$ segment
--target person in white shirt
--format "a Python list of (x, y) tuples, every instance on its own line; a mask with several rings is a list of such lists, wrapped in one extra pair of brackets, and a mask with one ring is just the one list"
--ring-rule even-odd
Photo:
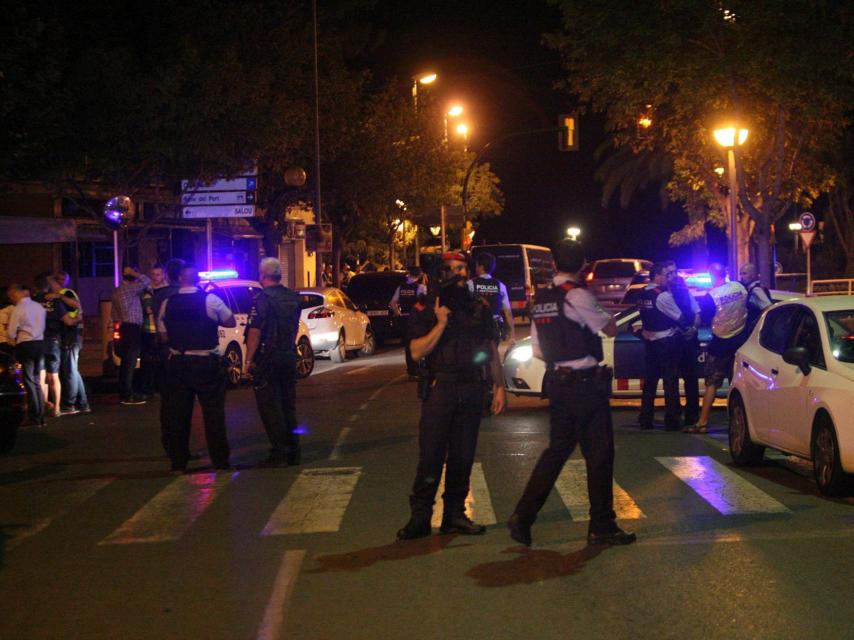
[(15, 347), (15, 355), (22, 368), (23, 381), (28, 397), (28, 419), (26, 424), (44, 427), (44, 398), (38, 376), (43, 366), (43, 343), (46, 320), (46, 312), (43, 306), (31, 299), (29, 289), (23, 285), (13, 284), (9, 288), (9, 297), (15, 305), (10, 315), (6, 331), (7, 338)]

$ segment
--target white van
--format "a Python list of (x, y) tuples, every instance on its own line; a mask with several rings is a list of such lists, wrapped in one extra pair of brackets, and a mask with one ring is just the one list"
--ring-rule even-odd
[(473, 261), (479, 253), (490, 252), (496, 259), (496, 266), (493, 276), (505, 284), (514, 316), (528, 316), (531, 303), (537, 291), (550, 285), (555, 271), (553, 255), (550, 249), (542, 246), (523, 244), (476, 245), (471, 251)]

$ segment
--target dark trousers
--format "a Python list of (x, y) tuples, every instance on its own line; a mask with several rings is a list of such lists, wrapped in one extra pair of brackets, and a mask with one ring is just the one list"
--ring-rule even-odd
[(79, 355), (81, 348), (80, 342), (69, 346), (64, 346), (61, 351), (60, 374), (62, 389), (62, 405), (67, 408), (77, 407), (82, 410), (90, 408), (83, 379), (79, 371)]
[(433, 387), (427, 399), (423, 402), (419, 431), (419, 461), (410, 499), (410, 504), (413, 517), (430, 519), (443, 468), (445, 463), (444, 517), (450, 517), (462, 513), (469, 488), (470, 473), (474, 460), (482, 409), (483, 384), (479, 381), (461, 382), (448, 382), (439, 380)]
[(43, 354), (44, 344), (42, 340), (22, 342), (15, 346), (15, 355), (17, 362), (21, 365), (23, 382), (27, 392), (28, 419), (40, 422), (44, 421), (44, 399), (38, 375), (43, 368)]
[(288, 453), (295, 453), (299, 448), (299, 439), (295, 431), (297, 424), (295, 401), (296, 393), (296, 367), (294, 362), (274, 366), (255, 378), (254, 389), (258, 411), (270, 442), (272, 456), (284, 459)]
[(698, 339), (695, 337), (689, 340), (683, 340), (681, 344), (681, 350), (679, 364), (679, 375), (684, 380), (685, 394), (685, 403), (684, 410), (685, 424), (695, 424), (700, 414), (699, 391), (698, 360), (700, 349)]
[(130, 398), (133, 394), (133, 385), (136, 363), (141, 351), (141, 325), (130, 323), (121, 323), (119, 332), (120, 338), (120, 351), (121, 363), (119, 371), (119, 390), (121, 398)]
[(141, 332), (140, 357), (140, 380), (139, 387), (141, 392), (148, 395), (152, 395), (157, 387), (156, 382), (160, 361), (158, 338), (156, 333)]
[(412, 358), (410, 346), (411, 340), (407, 337), (403, 338), (406, 367), (408, 375), (413, 376), (418, 375), (418, 363)]
[(158, 366), (155, 378), (157, 391), (160, 395), (160, 410), (161, 440), (164, 450), (171, 459), (170, 449), (169, 436), (167, 429), (167, 406), (164, 400), (167, 381), (166, 370), (170, 354), (168, 345), (158, 343)]
[(612, 421), (609, 402), (610, 382), (595, 379), (569, 380), (559, 375), (549, 376), (547, 390), (550, 402), (550, 443), (538, 460), (515, 511), (523, 522), (534, 523), (565, 463), (579, 443), (586, 463), (590, 516), (589, 531), (596, 533), (606, 533), (615, 530), (615, 513), (613, 509), (613, 478), (614, 444)]
[(194, 402), (197, 396), (202, 409), (205, 434), (209, 452), (214, 467), (221, 468), (228, 466), (230, 452), (227, 437), (225, 417), (225, 393), (227, 385), (227, 376), (220, 357), (190, 356), (171, 356), (166, 369), (166, 382), (162, 399), (164, 424), (168, 445), (167, 450), (175, 470), (185, 468), (190, 456), (189, 445)]
[(678, 382), (679, 370), (679, 362), (681, 355), (681, 338), (677, 336), (667, 338), (645, 341), (645, 370), (639, 424), (644, 425), (652, 425), (655, 411), (654, 403), (659, 378), (663, 380), (665, 399), (665, 423), (667, 427), (674, 428), (679, 427), (681, 411)]

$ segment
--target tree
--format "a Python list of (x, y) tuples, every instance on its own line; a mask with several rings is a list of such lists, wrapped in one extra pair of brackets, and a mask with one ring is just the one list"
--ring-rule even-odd
[[(839, 168), (822, 161), (822, 150), (834, 144), (847, 124), (852, 95), (851, 8), (843, 3), (797, 0), (782, 5), (774, 0), (736, 0), (722, 4), (703, 1), (631, 3), (613, 0), (598, 3), (564, 0), (558, 2), (563, 14), (565, 32), (548, 38), (562, 53), (569, 73), (564, 85), (595, 110), (604, 111), (619, 143), (638, 150), (660, 147), (673, 157), (674, 176), (667, 188), (673, 199), (704, 201), (719, 213), (726, 181), (713, 172), (725, 156), (712, 139), (712, 131), (724, 117), (736, 118), (750, 130), (747, 144), (737, 150), (738, 196), (744, 226), (752, 227), (760, 270), (766, 280), (771, 272), (770, 227), (795, 205), (806, 205), (837, 180)], [(635, 134), (637, 118), (650, 103), (654, 109), (650, 138), (641, 141)]]

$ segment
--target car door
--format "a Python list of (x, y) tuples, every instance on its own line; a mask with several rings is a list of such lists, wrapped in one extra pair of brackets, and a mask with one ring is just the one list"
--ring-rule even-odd
[(345, 308), (348, 314), (347, 316), (349, 325), (348, 334), (352, 333), (355, 345), (361, 345), (364, 343), (366, 327), (368, 323), (368, 319), (365, 314), (361, 313), (357, 307), (347, 295), (342, 292), (341, 297)]
[(348, 348), (357, 344), (354, 334), (356, 330), (353, 325), (352, 312), (346, 306), (343, 297), (343, 292), (337, 289), (332, 289), (327, 291), (326, 295), (328, 304), (334, 312), (336, 318), (345, 332), (345, 343)]
[(224, 354), (230, 344), (237, 343), (241, 348), (241, 354), (243, 349), (242, 328), (239, 326), (240, 322), (239, 308), (228, 287), (212, 286), (208, 288), (208, 292), (220, 297), (233, 313), (238, 323), (238, 327), (232, 328), (218, 326), (218, 339), (220, 351)]
[(794, 325), (789, 347), (805, 347), (810, 355), (810, 373), (804, 374), (799, 367), (783, 362), (776, 373), (776, 388), (769, 398), (769, 417), (777, 428), (781, 448), (807, 457), (810, 452), (811, 422), (808, 415), (810, 400), (810, 391), (816, 380), (826, 369), (819, 324), (813, 311), (803, 306), (798, 322)]
[(618, 330), (613, 342), (613, 356), (614, 378), (619, 379), (639, 379), (644, 377), (645, 369), (645, 346), (639, 334), (641, 325), (638, 312), (630, 312), (618, 320)]

